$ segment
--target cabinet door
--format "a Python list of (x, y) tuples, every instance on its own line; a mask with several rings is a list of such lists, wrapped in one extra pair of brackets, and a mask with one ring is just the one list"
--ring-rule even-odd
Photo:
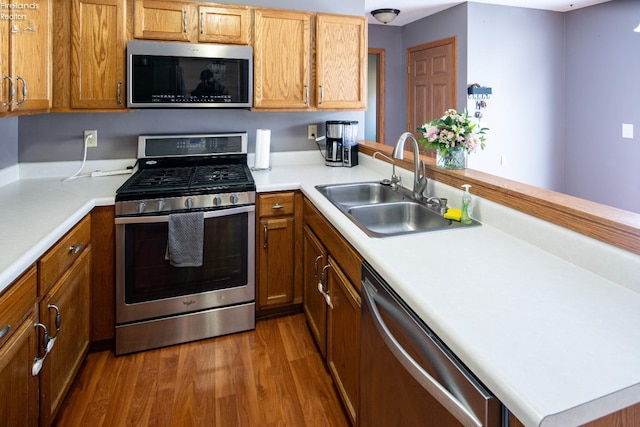
[(322, 270), (327, 263), (327, 254), (325, 249), (310, 228), (305, 225), (303, 239), (303, 307), (306, 317), (309, 326), (323, 357), (326, 357), (326, 322), (327, 306), (322, 292), (318, 289), (322, 274)]
[(125, 96), (125, 86), (126, 13), (125, 0), (73, 0), (72, 8), (71, 33), (71, 107), (93, 109), (117, 109), (126, 107)]
[(0, 349), (0, 426), (19, 426), (32, 427), (38, 425), (38, 378), (31, 375), (31, 369), (37, 354), (38, 334), (34, 326), (37, 321), (37, 313), (34, 311), (19, 327), (12, 337)]
[(189, 41), (191, 33), (192, 19), (192, 8), (188, 4), (179, 2), (169, 1), (141, 0), (136, 0), (134, 6), (134, 38), (161, 40), (180, 41)]
[(367, 33), (366, 18), (363, 17), (317, 14), (316, 45), (317, 109), (364, 109), (366, 105), (366, 57)]
[(309, 107), (310, 55), (310, 29), (311, 15), (307, 13), (276, 10), (255, 10), (254, 35), (254, 107), (261, 108), (305, 109)]
[(328, 341), (327, 346), (327, 364), (349, 415), (352, 425), (356, 425), (356, 416), (358, 412), (359, 392), (360, 311), (361, 301), (359, 295), (335, 261), (330, 256), (329, 261), (330, 266), (328, 270), (328, 286), (330, 301), (327, 318)]
[[(13, 20), (8, 22), (10, 35), (9, 54), (10, 69), (9, 74), (13, 79), (15, 90), (15, 100), (11, 106), (11, 110), (45, 110), (51, 107), (51, 74), (50, 70), (51, 56), (50, 33), (51, 29), (50, 0), (39, 0), (33, 2), (38, 8), (12, 10), (11, 13), (24, 16), (25, 20)], [(20, 3), (15, 1), (11, 3)]]
[(262, 219), (259, 224), (259, 297), (258, 304), (260, 309), (292, 303), (294, 298), (294, 260), (295, 230), (293, 217), (274, 218)]
[[(47, 295), (40, 302), (40, 320), (47, 328), (51, 337), (56, 337), (54, 346), (45, 359), (40, 376), (40, 426), (50, 426), (83, 361), (89, 346), (90, 308), (91, 246), (82, 252), (82, 254), (73, 265), (60, 279)], [(56, 333), (56, 316), (59, 312), (61, 321), (59, 329)]]
[(249, 41), (249, 34), (250, 16), (249, 9), (245, 7), (234, 8), (228, 7), (217, 7), (200, 5), (198, 8), (198, 42), (234, 44), (239, 44), (246, 45)]

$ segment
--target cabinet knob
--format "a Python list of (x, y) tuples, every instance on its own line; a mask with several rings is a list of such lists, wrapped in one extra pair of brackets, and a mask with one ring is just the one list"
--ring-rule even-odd
[(79, 243), (77, 244), (69, 247), (69, 252), (73, 252), (74, 254), (78, 254), (83, 248), (83, 243)]
[(4, 338), (7, 335), (11, 328), (11, 325), (7, 325), (1, 329), (0, 330), (0, 339)]

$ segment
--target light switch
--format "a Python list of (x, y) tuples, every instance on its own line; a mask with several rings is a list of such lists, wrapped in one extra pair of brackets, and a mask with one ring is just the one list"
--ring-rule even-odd
[(624, 124), (623, 122), (622, 127), (622, 136), (623, 138), (632, 139), (634, 138), (634, 125), (632, 124)]

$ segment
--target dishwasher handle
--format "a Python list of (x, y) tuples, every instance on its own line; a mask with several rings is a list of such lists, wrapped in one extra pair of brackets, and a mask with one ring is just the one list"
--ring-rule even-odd
[(417, 363), (395, 338), (385, 323), (381, 316), (375, 301), (376, 293), (380, 297), (379, 293), (366, 278), (362, 283), (364, 290), (364, 299), (368, 307), (372, 314), (372, 320), (386, 345), (393, 354), (402, 365), (421, 386), (426, 390), (458, 420), (465, 426), (474, 427), (483, 427), (482, 422), (445, 388)]

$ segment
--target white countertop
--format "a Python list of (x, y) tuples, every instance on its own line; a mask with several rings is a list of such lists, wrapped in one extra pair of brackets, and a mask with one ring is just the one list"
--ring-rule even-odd
[[(633, 286), (640, 276), (640, 257), (477, 198), (474, 213), (483, 223), (482, 227), (408, 235), (379, 239), (368, 237), (314, 188), (319, 184), (376, 180), (386, 176), (390, 166), (370, 159), (353, 168), (329, 168), (318, 162), (318, 154), (291, 153), (276, 158), (271, 171), (255, 171), (253, 175), (259, 192), (300, 189), (409, 305), (510, 410), (527, 425), (556, 426), (578, 425), (640, 401), (640, 294)], [(128, 176), (114, 176), (63, 182), (58, 179), (22, 179), (0, 187), (0, 219), (3, 225), (0, 235), (0, 291), (14, 280), (93, 207), (113, 203), (115, 191)], [(432, 182), (429, 190), (450, 198), (450, 206), (457, 207), (458, 191)], [(556, 248), (558, 240), (571, 251)], [(410, 174), (402, 180), (411, 183)]]

